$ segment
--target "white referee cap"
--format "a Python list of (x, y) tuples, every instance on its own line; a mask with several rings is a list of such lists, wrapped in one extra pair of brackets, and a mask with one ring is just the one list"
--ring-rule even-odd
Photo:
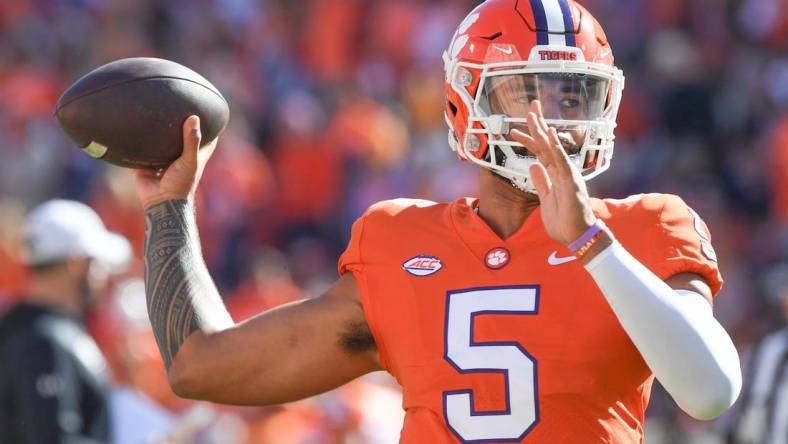
[(25, 261), (30, 265), (44, 265), (78, 257), (86, 257), (94, 259), (112, 271), (119, 272), (127, 267), (131, 258), (131, 247), (127, 239), (119, 234), (108, 231), (96, 212), (88, 206), (80, 202), (67, 200), (50, 200), (33, 209), (28, 215), (24, 227), (24, 235), (26, 247)]

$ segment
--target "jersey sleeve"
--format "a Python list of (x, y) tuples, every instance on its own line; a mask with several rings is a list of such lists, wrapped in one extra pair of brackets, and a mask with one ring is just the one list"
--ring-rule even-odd
[(338, 271), (340, 276), (342, 276), (348, 272), (361, 271), (363, 268), (363, 262), (361, 256), (361, 239), (363, 235), (365, 219), (365, 215), (363, 215), (353, 223), (351, 230), (351, 237), (345, 250), (341, 255), (338, 262)]
[(338, 263), (338, 272), (341, 277), (349, 272), (353, 274), (357, 285), (366, 321), (375, 341), (382, 364), (388, 371), (389, 367), (385, 344), (379, 328), (377, 309), (373, 295), (370, 294), (368, 282), (368, 268), (370, 264), (365, 261), (362, 246), (368, 223), (369, 211), (353, 223), (351, 231), (351, 237), (345, 250), (340, 257)]
[(700, 275), (710, 287), (715, 296), (723, 285), (723, 280), (718, 267), (717, 257), (711, 243), (711, 235), (709, 229), (697, 213), (680, 198), (673, 195), (666, 195), (662, 207), (658, 214), (657, 230), (653, 240), (655, 246), (653, 253), (652, 271), (663, 280), (680, 273), (688, 272)]

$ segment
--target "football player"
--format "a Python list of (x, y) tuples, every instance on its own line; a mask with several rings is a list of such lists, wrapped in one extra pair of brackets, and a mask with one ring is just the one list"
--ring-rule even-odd
[(717, 417), (735, 401), (741, 386), (739, 358), (730, 338), (712, 314), (712, 302), (722, 283), (708, 228), (678, 196), (654, 194), (638, 195), (622, 200), (589, 198), (585, 182), (608, 169), (613, 152), (615, 120), (624, 82), (602, 29), (588, 11), (572, 0), (488, 0), (474, 9), (459, 26), (444, 56), (447, 119), (450, 145), (462, 159), (480, 165), (480, 196), (447, 203), (400, 199), (374, 204), (353, 226), (351, 240), (339, 263), (340, 279), (322, 296), (273, 309), (237, 325), (230, 319), (202, 261), (193, 205), (194, 191), (214, 145), (198, 151), (200, 135), (196, 116), (184, 122), (184, 154), (160, 177), (138, 171), (136, 184), (147, 216), (146, 263), (149, 313), (174, 391), (183, 396), (237, 404), (276, 404), (316, 395), (374, 370), (388, 370), (402, 385), (406, 414), (401, 436), (402, 443), (496, 442), (555, 443), (640, 443), (651, 386), (656, 376), (682, 409), (700, 420)]

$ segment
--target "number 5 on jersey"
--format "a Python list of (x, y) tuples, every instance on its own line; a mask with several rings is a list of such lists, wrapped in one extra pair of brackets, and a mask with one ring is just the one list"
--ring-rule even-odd
[(455, 435), (463, 441), (520, 441), (538, 421), (537, 382), (536, 361), (518, 342), (477, 342), (474, 338), (474, 318), (479, 315), (533, 315), (538, 314), (539, 286), (513, 286), (509, 287), (489, 287), (449, 291), (447, 295), (445, 345), (444, 357), (459, 373), (498, 373), (504, 375), (505, 397), (505, 409), (498, 411), (474, 411), (473, 391), (469, 389), (443, 392), (444, 417), (449, 427)]

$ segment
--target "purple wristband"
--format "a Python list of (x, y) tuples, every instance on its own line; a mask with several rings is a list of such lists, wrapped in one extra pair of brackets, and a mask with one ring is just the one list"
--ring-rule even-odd
[(593, 225), (590, 226), (579, 238), (572, 242), (566, 247), (574, 253), (578, 251), (582, 247), (598, 233), (607, 227), (605, 226), (603, 221), (597, 218)]

